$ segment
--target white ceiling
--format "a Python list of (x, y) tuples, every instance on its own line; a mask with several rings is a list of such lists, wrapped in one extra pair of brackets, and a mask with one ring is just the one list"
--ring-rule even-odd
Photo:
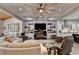
[[(56, 18), (57, 19), (61, 18), (59, 19), (78, 19), (79, 17), (79, 4), (75, 3), (77, 4), (71, 3), (49, 3), (45, 4), (44, 2), (44, 4), (46, 7), (46, 9), (44, 13), (43, 12), (43, 17), (42, 17), (43, 19), (45, 15), (45, 19), (46, 17), (47, 19), (51, 17), (52, 19)], [(40, 18), (40, 16), (39, 18), (40, 14), (37, 10), (37, 8), (41, 7), (40, 6), (39, 3), (5, 3), (3, 4), (4, 3), (0, 4), (0, 8), (9, 13), (18, 18), (19, 18), (23, 20), (25, 20), (29, 17), (36, 19)]]

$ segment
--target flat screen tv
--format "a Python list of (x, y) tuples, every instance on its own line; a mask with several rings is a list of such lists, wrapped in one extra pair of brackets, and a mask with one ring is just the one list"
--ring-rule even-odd
[(38, 29), (42, 30), (46, 30), (46, 24), (44, 23), (35, 23), (35, 30), (40, 30)]

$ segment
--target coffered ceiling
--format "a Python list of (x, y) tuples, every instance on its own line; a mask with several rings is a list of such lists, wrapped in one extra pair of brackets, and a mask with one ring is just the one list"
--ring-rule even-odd
[[(28, 16), (29, 17), (36, 19), (41, 18), (46, 18), (47, 19), (51, 17), (51, 18), (56, 19), (63, 19), (61, 18), (65, 19), (69, 18), (68, 19), (70, 18), (73, 17), (70, 15), (75, 14), (74, 18), (75, 17), (78, 15), (79, 13), (78, 14), (79, 11), (79, 4), (75, 3), (77, 4), (73, 3), (42, 3), (42, 6), (39, 4), (41, 3), (3, 3), (5, 4), (1, 3), (0, 6), (0, 8), (9, 13), (18, 18), (23, 20), (27, 20)], [(10, 17), (12, 16), (6, 14), (6, 13), (0, 11), (0, 19), (6, 19)], [(44, 7), (44, 10), (41, 12), (39, 12), (40, 7), (43, 7)], [(77, 15), (76, 14), (75, 13), (77, 13)]]

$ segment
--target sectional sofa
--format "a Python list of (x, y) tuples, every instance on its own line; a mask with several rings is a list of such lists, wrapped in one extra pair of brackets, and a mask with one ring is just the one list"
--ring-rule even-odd
[(21, 43), (22, 42), (18, 43), (0, 43), (0, 55), (40, 55), (41, 53), (41, 49), (40, 44), (36, 43), (23, 43), (25, 42)]

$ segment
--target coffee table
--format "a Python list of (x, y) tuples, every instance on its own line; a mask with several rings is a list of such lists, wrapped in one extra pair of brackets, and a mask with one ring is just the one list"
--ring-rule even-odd
[(44, 43), (43, 45), (47, 48), (48, 54), (49, 55), (51, 55), (51, 50), (54, 50), (54, 55), (56, 55), (56, 51), (57, 45), (56, 47), (55, 42), (51, 42), (49, 43)]

